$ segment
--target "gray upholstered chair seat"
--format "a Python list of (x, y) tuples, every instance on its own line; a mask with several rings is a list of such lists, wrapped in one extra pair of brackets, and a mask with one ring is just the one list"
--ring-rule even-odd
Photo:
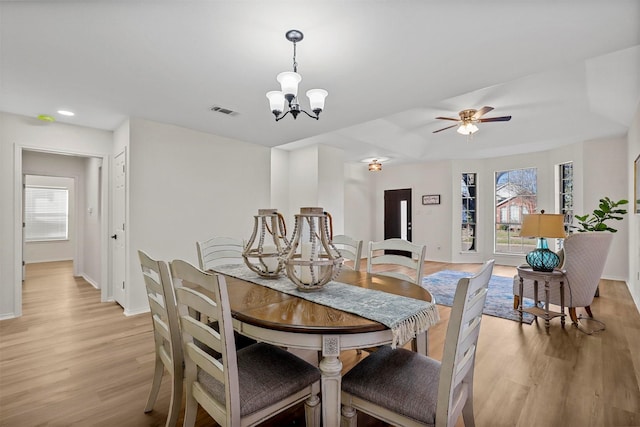
[(400, 348), (393, 350), (388, 346), (384, 346), (360, 362), (343, 377), (342, 384), (342, 390), (395, 412), (409, 417), (428, 425), (434, 425), (441, 363), (435, 360), (412, 351)]
[(489, 281), (493, 270), (494, 260), (488, 260), (473, 277), (459, 279), (447, 327), (442, 362), (403, 348), (392, 349), (388, 346), (383, 346), (360, 362), (343, 377), (341, 387), (342, 391), (341, 426), (346, 427), (357, 427), (357, 412), (361, 411), (395, 426), (454, 427), (462, 414), (465, 427), (474, 427), (473, 400), (473, 380), (476, 348)]
[[(246, 416), (279, 401), (292, 394), (299, 391), (320, 379), (320, 373), (318, 369), (286, 351), (274, 346), (263, 343), (258, 343), (242, 349), (237, 352), (237, 357), (239, 377), (240, 401), (241, 416)], [(201, 384), (215, 399), (224, 404), (225, 400), (224, 384), (215, 379), (203, 370), (199, 369), (198, 374), (198, 380)]]

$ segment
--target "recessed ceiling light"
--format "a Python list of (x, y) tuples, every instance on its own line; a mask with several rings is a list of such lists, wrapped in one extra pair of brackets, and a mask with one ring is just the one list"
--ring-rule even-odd
[(73, 116), (76, 114), (72, 112), (67, 110), (58, 110), (57, 112), (62, 115), (67, 116)]

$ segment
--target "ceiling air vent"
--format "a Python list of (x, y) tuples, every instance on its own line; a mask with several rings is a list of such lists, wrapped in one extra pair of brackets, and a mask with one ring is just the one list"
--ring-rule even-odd
[(215, 105), (214, 105), (210, 107), (210, 110), (216, 112), (227, 115), (233, 116), (238, 114), (238, 112), (219, 106)]

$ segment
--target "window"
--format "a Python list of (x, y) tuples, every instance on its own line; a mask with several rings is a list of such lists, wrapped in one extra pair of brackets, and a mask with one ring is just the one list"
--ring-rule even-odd
[(32, 186), (26, 186), (25, 191), (25, 238), (26, 242), (64, 240), (68, 240), (68, 190), (65, 188), (59, 188)]
[(522, 221), (523, 215), (535, 212), (537, 204), (537, 170), (532, 168), (495, 172), (495, 237), (494, 248), (496, 253), (502, 253), (525, 254), (535, 248), (536, 243), (535, 239), (518, 237)]
[(570, 228), (573, 221), (573, 166), (572, 162), (567, 162), (569, 163), (560, 164), (558, 172), (559, 172), (558, 188), (559, 200), (559, 212), (565, 215), (564, 216), (565, 231), (568, 235)]
[(463, 173), (461, 183), (462, 218), (461, 219), (461, 251), (464, 252), (476, 251), (476, 193), (476, 173)]

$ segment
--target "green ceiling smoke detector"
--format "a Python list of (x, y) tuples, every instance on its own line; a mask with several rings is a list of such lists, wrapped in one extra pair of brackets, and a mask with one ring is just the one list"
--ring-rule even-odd
[(37, 116), (38, 119), (45, 122), (51, 122), (49, 123), (55, 122), (55, 118), (52, 116), (44, 114), (41, 114)]

